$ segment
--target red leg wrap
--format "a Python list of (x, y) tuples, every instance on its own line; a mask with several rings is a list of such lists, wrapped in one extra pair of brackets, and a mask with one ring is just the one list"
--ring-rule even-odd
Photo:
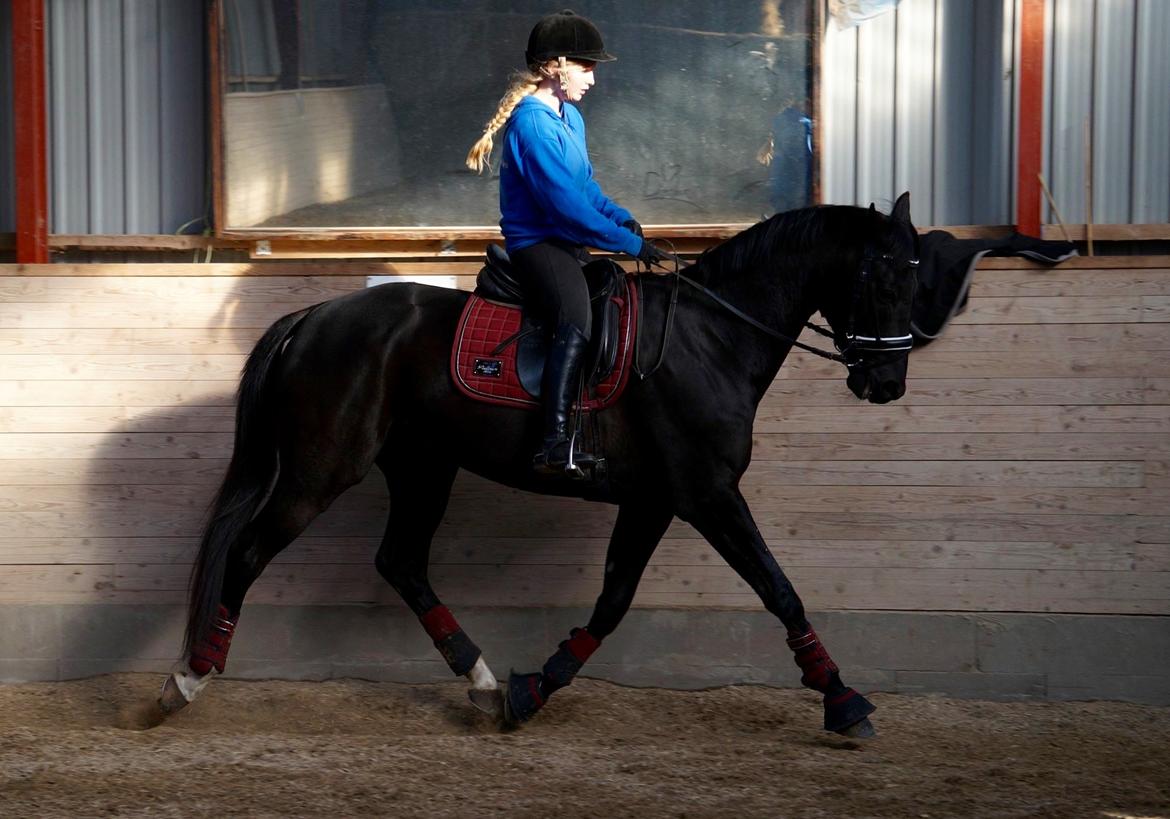
[(572, 637), (564, 644), (568, 651), (582, 664), (600, 647), (600, 642), (584, 628), (572, 630)]
[(237, 622), (231, 621), (227, 608), (220, 604), (216, 617), (213, 620), (209, 631), (192, 649), (189, 665), (192, 670), (201, 676), (208, 674), (213, 668), (220, 673), (224, 671), (227, 655)]
[(786, 643), (793, 650), (795, 662), (803, 673), (801, 680), (802, 684), (814, 690), (824, 692), (828, 687), (834, 674), (840, 671), (813, 630), (805, 634), (789, 638)]
[(427, 611), (420, 617), (420, 621), (427, 633), (434, 642), (438, 643), (451, 635), (462, 630), (448, 608), (442, 605), (438, 605)]

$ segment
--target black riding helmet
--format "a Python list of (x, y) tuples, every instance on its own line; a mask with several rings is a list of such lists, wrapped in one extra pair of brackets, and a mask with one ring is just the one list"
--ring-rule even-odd
[(538, 65), (560, 57), (582, 61), (595, 62), (613, 61), (617, 59), (605, 51), (600, 32), (592, 22), (569, 9), (544, 16), (536, 25), (530, 35), (525, 56), (528, 65)]

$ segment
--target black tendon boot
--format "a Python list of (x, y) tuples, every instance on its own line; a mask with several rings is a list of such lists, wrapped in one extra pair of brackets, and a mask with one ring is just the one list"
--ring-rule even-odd
[(545, 435), (541, 450), (534, 458), (533, 467), (539, 474), (550, 475), (566, 474), (575, 478), (584, 478), (586, 474), (575, 464), (570, 467), (570, 454), (573, 461), (593, 462), (592, 456), (578, 452), (570, 453), (571, 446), (569, 421), (571, 406), (580, 389), (580, 369), (587, 343), (585, 336), (574, 325), (562, 324), (557, 327), (545, 367), (542, 383), (545, 415)]

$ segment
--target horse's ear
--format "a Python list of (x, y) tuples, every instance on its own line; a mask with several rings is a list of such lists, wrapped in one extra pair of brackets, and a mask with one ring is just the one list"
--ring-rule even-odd
[(910, 224), (910, 195), (907, 190), (899, 196), (890, 215), (892, 220), (897, 222)]
[(876, 212), (876, 207), (874, 202), (871, 202), (869, 209), (872, 212)]

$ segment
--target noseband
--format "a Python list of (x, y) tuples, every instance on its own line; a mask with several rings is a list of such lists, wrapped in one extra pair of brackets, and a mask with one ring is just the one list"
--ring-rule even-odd
[[(827, 328), (806, 321), (804, 326), (833, 340), (836, 353), (812, 346), (777, 331), (745, 313), (700, 283), (679, 272), (677, 255), (674, 270), (675, 282), (667, 314), (662, 346), (658, 360), (650, 370), (642, 371), (639, 365), (638, 347), (641, 336), (642, 322), (639, 315), (638, 332), (635, 340), (634, 369), (642, 380), (654, 373), (663, 363), (672, 326), (678, 291), (678, 281), (686, 282), (729, 312), (767, 335), (824, 358), (841, 363), (850, 369), (864, 364), (864, 353), (908, 352), (913, 346), (913, 337), (909, 334), (894, 337), (858, 335), (855, 330), (858, 308), (862, 298), (862, 291), (868, 289), (872, 300), (872, 288), (866, 288), (872, 275), (871, 265), (876, 259), (888, 264), (895, 259), (891, 254), (874, 255), (867, 253), (864, 257), (853, 287), (848, 325), (844, 334), (838, 334)], [(918, 268), (919, 260), (913, 259), (907, 263), (913, 269)], [(639, 298), (639, 311), (644, 300)], [(669, 269), (659, 263), (661, 269)]]

